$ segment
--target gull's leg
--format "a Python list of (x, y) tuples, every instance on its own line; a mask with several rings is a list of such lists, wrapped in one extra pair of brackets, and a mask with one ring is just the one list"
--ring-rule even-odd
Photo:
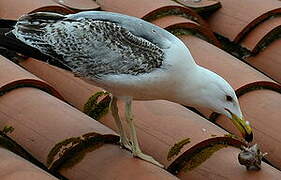
[(113, 117), (117, 126), (119, 135), (120, 135), (120, 142), (121, 146), (122, 146), (130, 150), (131, 150), (131, 146), (130, 143), (122, 126), (122, 124), (120, 120), (119, 113), (118, 114), (117, 98), (114, 96), (112, 96), (110, 104), (110, 106), (112, 114)]
[(127, 97), (129, 98), (126, 99), (125, 108), (125, 112), (126, 120), (129, 126), (132, 144), (132, 151), (133, 155), (140, 158), (144, 160), (152, 163), (158, 166), (163, 167), (165, 167), (154, 159), (154, 158), (143, 153), (142, 152), (139, 146), (139, 145), (136, 133), (135, 127), (133, 121), (132, 108), (132, 98)]

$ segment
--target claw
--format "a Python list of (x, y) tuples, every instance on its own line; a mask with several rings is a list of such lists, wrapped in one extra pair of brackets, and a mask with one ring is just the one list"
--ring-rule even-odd
[(126, 149), (132, 152), (132, 146), (131, 148), (132, 144), (133, 143), (126, 141), (128, 140), (122, 140), (122, 139), (121, 137), (120, 142), (121, 147)]

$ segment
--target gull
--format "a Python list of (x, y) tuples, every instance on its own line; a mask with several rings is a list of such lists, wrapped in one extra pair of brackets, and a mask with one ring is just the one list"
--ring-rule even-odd
[[(188, 106), (209, 108), (228, 117), (241, 132), (246, 141), (252, 141), (253, 137), (252, 130), (248, 122), (244, 120), (235, 92), (228, 82), (217, 74), (196, 64), (189, 50), (182, 41), (164, 29), (138, 18), (116, 13), (106, 12), (89, 11), (75, 14), (65, 15), (54, 13), (41, 12), (25, 15), (19, 18), (10, 33), (5, 34), (14, 38), (48, 56), (46, 61), (52, 64), (59, 64), (77, 76), (87, 82), (104, 89), (112, 94), (110, 108), (120, 135), (120, 144), (130, 150), (134, 156), (150, 162), (162, 167), (160, 163), (150, 156), (143, 153), (140, 148), (133, 120), (132, 105), (132, 100), (166, 100)], [(126, 132), (119, 116), (117, 103), (120, 99), (125, 105), (125, 121), (129, 129), (129, 133)]]

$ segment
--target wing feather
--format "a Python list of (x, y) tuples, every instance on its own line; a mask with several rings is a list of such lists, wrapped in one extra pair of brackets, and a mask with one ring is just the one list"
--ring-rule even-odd
[(108, 21), (104, 19), (102, 20), (85, 17), (74, 19), (52, 13), (39, 13), (28, 15), (21, 17), (15, 26), (13, 34), (20, 40), (61, 62), (77, 74), (81, 76), (90, 78), (110, 74), (130, 74), (135, 75), (150, 72), (162, 65), (164, 58), (164, 54), (163, 49), (146, 39), (135, 35), (123, 26), (116, 22)]

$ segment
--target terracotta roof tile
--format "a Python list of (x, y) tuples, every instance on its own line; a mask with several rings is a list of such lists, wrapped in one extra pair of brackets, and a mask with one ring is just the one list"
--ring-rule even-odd
[(146, 19), (147, 20), (157, 19), (159, 17), (169, 15), (179, 15), (187, 17), (192, 19), (204, 26), (208, 26), (206, 22), (196, 13), (192, 10), (181, 5), (175, 2), (168, 0), (144, 0), (140, 1), (136, 0), (117, 0), (113, 1), (109, 0), (97, 0), (97, 2), (101, 7), (102, 10), (121, 13)]
[[(274, 166), (280, 169), (281, 167), (281, 163), (280, 152), (279, 147), (281, 146), (280, 139), (280, 125), (279, 127), (281, 113), (279, 110), (281, 106), (281, 87), (279, 84), (279, 88), (271, 88), (274, 86), (261, 86), (264, 84), (260, 82), (260, 86), (253, 85), (248, 87), (248, 92), (243, 95), (239, 98), (240, 104), (246, 120), (250, 121), (252, 126), (254, 130), (254, 142), (258, 143), (263, 151), (269, 152), (265, 158), (271, 162)], [(217, 123), (226, 128), (232, 132), (237, 133), (235, 129), (232, 128), (232, 124), (228, 123), (227, 119), (221, 116), (216, 121)]]
[[(78, 137), (84, 134), (91, 132), (102, 134), (115, 134), (113, 131), (67, 104), (61, 101), (45, 92), (35, 88), (17, 88), (1, 96), (0, 113), (0, 125), (1, 129), (6, 125), (12, 126), (15, 129), (10, 136), (19, 144), (30, 152), (35, 157), (43, 163), (46, 163), (48, 154), (53, 147), (58, 143), (66, 139), (73, 137)], [(175, 179), (175, 177), (155, 166), (139, 159), (133, 159), (129, 152), (127, 152), (119, 147), (119, 145), (104, 145), (103, 150), (93, 151), (88, 153), (81, 163), (77, 163), (71, 170), (65, 169), (61, 172), (64, 176), (83, 180), (96, 178), (99, 179), (107, 174), (110, 177), (120, 179), (130, 179), (133, 174), (143, 174), (142, 178), (153, 179), (157, 178), (166, 179)], [(127, 165), (126, 173), (121, 173), (108, 168), (110, 164), (102, 163), (98, 165), (103, 171), (97, 168), (92, 169), (97, 163), (106, 159), (113, 166), (121, 162)], [(17, 71), (17, 66), (12, 64), (10, 67), (10, 72)], [(91, 167), (91, 171), (86, 171), (84, 167)], [(84, 160), (91, 156), (92, 152), (94, 157), (89, 160)], [(1, 71), (4, 70), (6, 66), (1, 66)], [(115, 169), (122, 168), (118, 165)], [(130, 170), (127, 167), (135, 167)], [(14, 75), (10, 73), (10, 77)]]
[[(70, 137), (76, 137), (89, 132), (96, 132), (102, 134), (114, 134), (114, 132), (68, 105), (41, 90), (33, 88), (21, 88), (13, 90), (1, 97), (0, 112), (0, 128), (7, 124), (13, 126), (16, 130), (11, 136), (40, 160), (45, 162), (48, 153), (53, 146), (60, 141)], [(134, 102), (135, 121), (142, 149), (167, 166), (175, 163), (178, 161), (168, 161), (167, 156), (169, 148), (181, 139), (191, 137), (191, 142), (185, 146), (177, 156), (177, 160), (186, 155), (190, 156), (191, 152), (202, 144), (211, 142), (216, 138), (212, 136), (223, 136), (226, 132), (218, 127), (202, 118), (196, 114), (179, 105), (165, 101), (155, 101), (151, 102)], [(176, 179), (165, 171), (143, 161), (132, 158), (129, 153), (112, 144), (107, 144), (87, 154), (71, 168), (59, 169), (61, 173), (70, 179), (81, 179), (85, 180), (95, 178), (112, 179), (116, 178), (129, 179), (133, 176), (137, 179)], [(152, 1), (119, 1), (97, 0), (102, 10), (124, 13), (149, 20), (165, 28), (185, 28), (195, 30), (210, 38), (215, 40), (213, 34), (204, 20), (192, 10), (171, 1), (156, 0)], [(276, 111), (280, 105), (280, 93), (270, 90), (251, 91), (240, 97), (241, 105), (246, 119), (250, 121), (254, 127), (256, 135), (255, 139), (262, 145), (262, 151), (269, 151), (269, 161), (280, 168), (278, 153), (278, 138), (271, 137), (278, 137), (278, 126), (273, 127), (280, 115)], [(191, 35), (186, 35), (181, 37), (190, 49), (192, 54), (198, 63), (220, 74), (225, 78), (237, 89), (261, 83), (273, 85), (274, 81), (242, 62), (203, 40)], [(241, 1), (229, 2), (225, 0), (221, 0), (223, 8), (213, 15), (209, 20), (213, 29), (217, 32), (229, 38), (238, 42), (250, 28), (266, 17), (270, 16), (270, 12), (280, 12), (276, 5), (281, 3), (273, 0), (271, 4), (267, 3), (263, 6), (257, 3), (251, 6), (252, 0), (242, 1), (250, 6), (241, 8)], [(264, 163), (262, 170), (254, 174), (245, 172), (244, 167), (240, 166), (236, 160), (239, 149), (228, 147), (217, 152), (208, 159), (202, 165), (185, 174), (180, 168), (178, 176), (182, 179), (206, 179), (206, 177), (216, 179), (220, 178), (251, 179), (276, 179), (280, 177), (281, 172)], [(91, 95), (100, 89), (86, 83), (69, 73), (37, 61), (32, 58), (20, 64), (49, 83), (71, 104), (82, 110), (83, 106)], [(248, 35), (257, 33), (259, 37), (253, 40), (245, 39), (244, 44), (252, 47), (265, 34), (278, 26), (277, 19), (271, 19), (261, 24)], [(73, 1), (65, 1), (64, 5), (76, 10), (83, 10), (91, 2), (84, 0), (83, 3), (73, 4)], [(115, 129), (114, 121), (109, 113), (100, 119), (101, 123)], [(229, 120), (219, 117), (216, 122), (232, 131), (233, 124), (230, 128)], [(4, 70), (4, 82), (10, 78)], [(200, 110), (208, 117), (211, 112), (205, 110)], [(9, 14), (9, 18), (19, 16)], [(10, 82), (15, 82), (15, 78), (11, 78)], [(120, 105), (120, 112), (125, 111)], [(268, 117), (273, 123), (268, 123)], [(0, 18), (2, 12), (0, 7)], [(268, 24), (265, 28), (260, 28)], [(271, 116), (267, 115), (268, 111)]]
[(33, 165), (29, 162), (14, 154), (6, 149), (0, 148), (0, 159), (1, 157), (0, 166), (0, 174), (1, 180), (29, 180), (58, 180), (58, 179), (38, 168)]
[[(181, 38), (187, 45), (190, 49), (192, 54), (197, 62), (202, 65), (216, 72), (229, 81), (232, 86), (236, 89), (238, 89), (244, 86), (262, 81), (266, 83), (274, 83), (274, 81), (247, 65), (224, 52), (198, 38), (191, 36), (185, 36)], [(255, 91), (251, 92), (248, 96), (252, 96), (250, 100), (242, 101), (245, 95), (241, 97), (240, 103), (242, 110), (244, 113), (245, 119), (249, 120), (256, 131), (255, 139), (257, 143), (263, 144), (262, 148), (266, 151), (272, 152), (271, 148), (275, 149), (275, 153), (270, 153), (269, 158), (276, 166), (281, 167), (280, 161), (275, 159), (278, 157), (279, 152), (274, 146), (280, 146), (278, 138), (276, 140), (272, 140), (272, 136), (276, 137), (272, 131), (271, 133), (272, 128), (271, 125), (278, 122), (280, 114), (278, 114), (277, 107), (280, 107), (281, 97), (280, 95), (281, 89), (280, 87), (279, 93), (272, 91), (262, 91), (263, 95), (259, 94)], [(231, 125), (232, 128), (234, 126), (224, 117), (222, 121), (219, 121), (219, 124), (228, 129)], [(211, 111), (205, 110), (201, 110), (207, 117), (210, 116)], [(265, 142), (272, 142), (270, 148), (268, 144), (264, 145)], [(268, 115), (274, 113), (274, 115), (270, 116)], [(271, 120), (272, 124), (267, 122)], [(271, 110), (273, 112), (268, 114)], [(269, 89), (273, 89), (270, 86)], [(226, 123), (229, 126), (225, 126)], [(260, 132), (264, 132), (261, 135)], [(275, 130), (276, 134), (278, 131)], [(266, 107), (270, 109), (264, 108)], [(238, 135), (237, 131), (235, 131)]]
[[(251, 31), (247, 35), (241, 42), (240, 44), (250, 50), (252, 53), (257, 54), (260, 50), (264, 48), (264, 41), (270, 37), (271, 36), (276, 36), (277, 32), (278, 34), (280, 33), (276, 30), (280, 29), (281, 23), (281, 17), (277, 17), (279, 16), (272, 18), (271, 18), (263, 22), (256, 27)], [(266, 42), (267, 44), (271, 42)]]
[(258, 54), (258, 55), (247, 58), (246, 61), (247, 62), (258, 69), (262, 71), (272, 78), (280, 83), (281, 83), (281, 72), (280, 70), (281, 66), (281, 62), (280, 58), (281, 54), (280, 52), (281, 40), (279, 40), (277, 39), (266, 47), (263, 51)]
[(170, 16), (166, 16), (158, 18), (150, 22), (152, 22), (152, 23), (157, 25), (163, 28), (166, 28), (175, 24), (179, 24), (186, 23), (191, 25), (200, 26), (198, 23), (181, 16), (171, 15)]
[(51, 11), (66, 12), (64, 11), (68, 12), (68, 10), (62, 6), (56, 3), (51, 0), (35, 0), (37, 1), (29, 0), (20, 1), (18, 0), (4, 0), (0, 1), (0, 18), (12, 19), (16, 19), (20, 17), (22, 15), (30, 12), (35, 11), (40, 8), (40, 10)]
[(208, 22), (213, 30), (218, 33), (230, 39), (231, 41), (238, 42), (243, 38), (245, 34), (251, 30), (254, 26), (271, 16), (277, 14), (281, 12), (281, 2), (274, 0), (265, 1), (261, 0), (238, 0), (234, 2), (226, 0), (221, 0), (222, 8), (209, 17)]
[[(38, 159), (45, 164), (47, 160), (47, 156), (52, 148), (58, 143), (72, 137), (77, 137), (90, 132), (93, 132), (101, 134), (115, 134), (113, 131), (101, 125), (99, 122), (95, 121), (74, 108), (43, 92), (37, 89), (29, 88), (21, 88), (10, 92), (1, 97), (1, 105), (0, 109), (1, 125), (6, 124), (13, 126), (15, 130), (11, 135), (11, 137)], [(166, 179), (176, 179), (163, 170), (155, 166), (138, 159), (133, 159), (129, 152), (120, 149), (119, 145), (103, 145), (106, 150), (90, 151), (83, 159), (83, 161), (75, 163), (75, 166), (70, 169), (67, 168), (59, 172), (66, 177), (85, 180), (94, 178), (99, 179), (105, 176), (104, 174), (118, 179), (130, 179), (127, 174), (143, 174), (151, 178), (154, 177), (154, 178), (158, 177)], [(127, 165), (126, 173), (122, 174), (117, 171), (110, 170), (107, 163), (98, 163), (98, 167), (104, 170), (102, 171), (95, 167), (97, 163), (106, 159), (110, 162), (113, 166), (119, 164), (121, 160)], [(85, 170), (86, 167), (91, 167), (90, 171)], [(139, 167), (130, 169), (127, 167), (134, 167), (137, 166)], [(88, 157), (96, 157), (87, 160)], [(152, 174), (148, 173), (152, 171)]]
[(181, 34), (190, 33), (198, 36), (199, 37), (208, 41), (219, 47), (221, 47), (221, 45), (219, 41), (217, 39), (214, 34), (208, 27), (202, 26), (199, 24), (193, 21), (180, 16), (170, 15), (172, 16), (166, 16), (158, 18), (150, 22), (157, 25), (173, 33), (178, 34), (176, 33)]
[[(175, 143), (182, 139), (188, 137), (191, 139), (191, 143), (187, 144), (176, 157), (178, 157), (186, 151), (195, 146), (200, 142), (212, 139), (212, 135), (223, 136), (227, 133), (204, 119), (182, 107), (182, 106), (164, 101), (155, 101), (151, 102), (134, 102), (134, 113), (135, 121), (141, 145), (144, 151), (152, 155), (167, 166), (173, 163), (166, 160), (169, 148)], [(222, 168), (226, 168), (227, 174), (212, 169), (213, 173), (212, 176), (218, 177), (221, 176), (229, 177), (233, 176), (232, 172), (234, 167), (236, 172), (235, 176), (237, 179), (244, 178), (245, 174), (240, 172), (245, 170), (232, 158), (238, 158), (232, 155), (237, 154), (238, 150), (230, 147), (228, 150), (224, 150), (217, 152), (218, 156), (214, 159), (207, 161), (193, 171), (192, 176), (194, 179), (201, 178), (202, 171), (208, 166), (213, 166), (213, 164), (223, 157)], [(264, 177), (271, 177), (273, 178), (280, 175), (279, 172), (273, 169), (268, 165), (264, 165), (263, 171), (267, 173), (261, 173), (257, 176)], [(100, 122), (111, 128), (115, 129), (114, 121), (109, 113), (108, 115), (100, 119)], [(77, 79), (73, 76), (68, 76), (70, 83), (70, 79), (75, 79), (74, 83), (67, 86), (68, 90), (72, 89), (72, 91), (78, 92), (76, 89), (82, 80)], [(88, 95), (97, 91), (92, 88), (83, 89), (79, 94), (84, 99)], [(35, 63), (37, 61), (30, 59), (24, 62), (25, 68), (29, 64)], [(43, 64), (37, 62), (38, 66), (42, 66), (38, 71), (41, 69), (49, 69), (47, 64)], [(184, 174), (180, 173), (179, 176), (183, 179), (189, 179), (189, 173)], [(61, 88), (56, 84), (60, 84), (53, 79), (52, 84), (57, 88)], [(122, 115), (124, 110), (122, 105), (120, 103), (119, 109)], [(54, 68), (50, 73), (54, 74), (56, 70), (62, 72), (61, 70)], [(63, 95), (66, 89), (60, 89)], [(267, 150), (264, 146), (263, 151)], [(262, 74), (260, 77), (264, 77)], [(230, 120), (224, 120), (228, 122)], [(256, 176), (251, 178), (256, 178)]]
[(211, 70), (216, 72), (226, 79), (235, 89), (252, 82), (261, 81), (269, 81), (274, 82), (272, 80), (256, 70), (238, 59), (234, 57), (222, 50), (194, 36), (182, 36), (180, 37), (183, 41), (189, 48), (191, 52), (197, 63)]
[(61, 95), (52, 87), (49, 84), (35, 76), (25, 71), (25, 70), (11, 62), (6, 59), (2, 56), (0, 56), (0, 66), (2, 67), (0, 73), (0, 89), (1, 93), (6, 93), (4, 92), (9, 91), (15, 88), (22, 87), (33, 87), (41, 89), (61, 99), (63, 99)]
[(53, 1), (66, 7), (76, 12), (83, 11), (97, 10), (101, 7), (93, 0), (53, 0)]
[(205, 16), (203, 15), (209, 14), (215, 11), (220, 8), (221, 8), (221, 5), (219, 1), (217, 0), (174, 0), (177, 2), (185, 6), (193, 9), (199, 14)]
[[(215, 153), (203, 163), (200, 167), (186, 172), (182, 171), (177, 175), (181, 179), (202, 180), (206, 179), (215, 180), (222, 179), (220, 180), (227, 179), (234, 180), (239, 179), (243, 180), (248, 179), (246, 180), (267, 179), (279, 179), (281, 175), (280, 171), (276, 169), (265, 163), (262, 164), (262, 170), (256, 172), (252, 172), (246, 171), (245, 167), (238, 165), (237, 155), (240, 151), (239, 149), (229, 146), (231, 147), (223, 148)], [(220, 174), (215, 174), (218, 169), (222, 170)]]
[[(74, 77), (72, 73), (66, 71), (56, 67), (52, 66), (49, 65), (43, 62), (33, 59), (28, 59), (28, 60), (21, 62), (21, 67), (22, 66), (27, 70), (31, 72), (37, 76), (40, 77), (51, 84), (54, 88), (60, 92), (66, 101), (71, 104), (77, 108), (81, 110), (83, 110), (84, 105), (87, 101), (91, 95), (92, 95), (97, 91), (101, 91), (101, 89), (96, 87), (94, 87), (87, 83), (81, 80), (80, 78)], [(79, 96), (76, 95), (76, 92), (79, 92)]]
[[(275, 53), (270, 53), (270, 51), (276, 51), (275, 49), (276, 45), (269, 46), (272, 42), (279, 38), (280, 31), (281, 27), (281, 18), (278, 16), (281, 12), (281, 2), (274, 0), (266, 1), (259, 0), (255, 1), (251, 0), (246, 0), (244, 1), (240, 0), (233, 2), (225, 0), (221, 0), (222, 8), (207, 19), (212, 29), (217, 33), (225, 37), (238, 44), (248, 49), (251, 57), (247, 58), (248, 55), (241, 57), (242, 59), (246, 61), (253, 66), (266, 74), (270, 77), (280, 82), (280, 61), (278, 57)], [(268, 47), (273, 49), (266, 51), (263, 54), (261, 51)], [(270, 59), (265, 61), (261, 58), (265, 58)], [(261, 52), (262, 56), (256, 55)]]

